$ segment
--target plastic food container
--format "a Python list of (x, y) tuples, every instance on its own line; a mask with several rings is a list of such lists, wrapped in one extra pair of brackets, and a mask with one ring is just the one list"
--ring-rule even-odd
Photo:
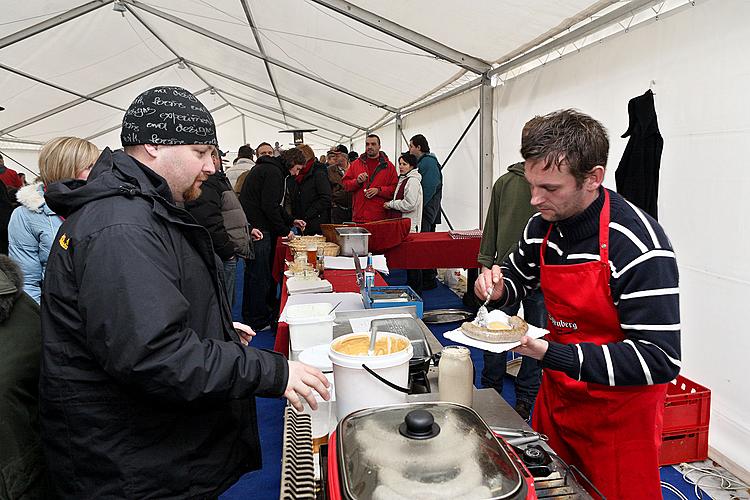
[(328, 313), (334, 306), (329, 303), (314, 303), (312, 304), (304, 304), (290, 305), (285, 309), (287, 322), (289, 326), (289, 333), (291, 353), (290, 359), (297, 360), (300, 352), (309, 347), (322, 344), (330, 344), (333, 337), (333, 325), (336, 313)]
[(346, 256), (353, 256), (355, 252), (360, 257), (367, 255), (369, 246), (369, 237), (371, 233), (365, 229), (360, 227), (336, 227), (337, 242), (340, 248), (341, 255)]
[[(352, 354), (340, 352), (342, 342), (360, 337), (366, 338), (365, 346), (369, 345), (370, 333), (350, 333), (337, 338), (330, 345), (329, 356), (332, 362), (336, 389), (336, 415), (339, 420), (354, 411), (365, 408), (402, 403), (406, 402), (406, 394), (385, 384), (381, 378), (402, 388), (408, 386), (409, 362), (413, 355), (413, 348), (408, 338), (394, 333), (380, 332), (377, 338), (385, 340), (389, 338), (394, 342), (398, 342), (400, 349), (388, 354), (368, 356), (366, 347), (364, 353)], [(365, 369), (363, 365), (373, 371), (377, 377)]]

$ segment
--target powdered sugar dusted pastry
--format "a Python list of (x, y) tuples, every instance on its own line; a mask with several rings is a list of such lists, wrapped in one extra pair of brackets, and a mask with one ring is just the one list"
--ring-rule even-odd
[(508, 324), (500, 321), (490, 321), (485, 328), (472, 322), (466, 322), (462, 324), (461, 329), (466, 336), (473, 339), (491, 343), (497, 343), (518, 342), (528, 330), (528, 324), (521, 318), (517, 316), (508, 317)]

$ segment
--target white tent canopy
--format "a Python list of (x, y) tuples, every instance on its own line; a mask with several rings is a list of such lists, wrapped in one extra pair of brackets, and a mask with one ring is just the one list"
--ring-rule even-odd
[(119, 127), (124, 110), (139, 92), (157, 85), (179, 85), (195, 93), (214, 114), (221, 148), (234, 152), (242, 143), (291, 142), (291, 136), (278, 131), (293, 128), (316, 128), (304, 140), (320, 152), (340, 142), (362, 151), (365, 132), (377, 132), (389, 156), (403, 149), (407, 138), (422, 132), (442, 163), (453, 152), (444, 170), (444, 208), (454, 227), (475, 228), (483, 216), (492, 182), (518, 159), (519, 132), (526, 119), (555, 109), (575, 107), (601, 120), (610, 131), (611, 149), (606, 185), (614, 187), (614, 171), (627, 141), (618, 137), (627, 127), (627, 101), (652, 87), (665, 142), (660, 183), (659, 219), (674, 242), (681, 274), (683, 373), (713, 390), (710, 441), (712, 453), (739, 472), (750, 469), (750, 400), (745, 369), (750, 338), (739, 328), (750, 292), (750, 232), (742, 196), (750, 187), (750, 172), (740, 160), (750, 138), (750, 57), (750, 2), (743, 0), (527, 0), (477, 0), (459, 3), (446, 0), (48, 0), (5, 3), (0, 23), (0, 130), (0, 148), (11, 168), (36, 170), (36, 153), (43, 142), (60, 135), (87, 137), (100, 147), (119, 147)]

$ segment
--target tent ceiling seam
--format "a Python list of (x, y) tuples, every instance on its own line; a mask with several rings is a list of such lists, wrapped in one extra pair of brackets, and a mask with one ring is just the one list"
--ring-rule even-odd
[(137, 74), (114, 83), (88, 94), (85, 96), (52, 109), (12, 125), (0, 131), (0, 135), (4, 135), (59, 113), (112, 91), (124, 85), (132, 83), (169, 67), (177, 63), (179, 59), (173, 59)]
[[(241, 106), (237, 106), (237, 108), (251, 115), (256, 115), (271, 121), (281, 124), (286, 125), (284, 122), (276, 118), (265, 115), (249, 109), (245, 108)], [(333, 141), (335, 140), (318, 134), (310, 133), (311, 135), (315, 135), (329, 141)]]
[[(280, 110), (264, 104), (254, 102), (246, 98), (218, 88), (215, 89), (215, 90), (226, 95), (246, 102), (251, 105), (257, 106), (270, 111), (281, 114)], [(319, 128), (338, 135), (344, 135), (342, 132), (323, 127), (316, 123), (290, 114), (286, 114), (289, 118), (318, 127)], [(286, 123), (286, 117), (284, 117), (284, 123)]]
[(377, 107), (389, 110), (395, 112), (396, 108), (359, 94), (353, 91), (321, 78), (317, 77), (277, 59), (263, 55), (257, 51), (251, 48), (180, 18), (167, 13), (136, 0), (121, 0), (122, 3), (139, 9), (208, 38), (222, 44), (249, 55), (268, 62), (268, 63), (335, 90)]
[[(261, 54), (265, 57), (268, 57), (261, 39), (260, 34), (254, 21), (248, 0), (240, 0), (248, 22)], [(263, 62), (270, 82), (279, 105), (280, 110), (286, 124), (286, 116), (282, 101), (279, 96), (279, 93), (270, 67), (268, 61), (264, 59)]]
[[(233, 76), (212, 68), (193, 61), (185, 60), (186, 64), (191, 65), (218, 76), (229, 80), (240, 85), (270, 96), (275, 96), (272, 92), (254, 84), (239, 79)], [(279, 98), (289, 103), (333, 120), (350, 126), (360, 130), (366, 129), (366, 127), (348, 121), (295, 100), (280, 94)]]
[(311, 1), (334, 11), (344, 16), (357, 21), (374, 29), (431, 54), (442, 60), (446, 61), (478, 74), (484, 73), (491, 69), (491, 65), (485, 61), (451, 48), (435, 40), (357, 6), (345, 0), (311, 0)]
[(113, 0), (94, 0), (87, 3), (69, 10), (61, 14), (26, 28), (0, 39), (0, 49), (4, 48), (48, 30), (107, 5), (113, 2)]
[[(137, 21), (145, 28), (168, 50), (177, 58), (184, 63), (185, 59), (181, 57), (177, 52), (158, 35), (154, 29), (129, 6), (125, 6)], [(204, 90), (210, 90), (213, 86), (208, 82), (189, 65), (187, 65), (191, 72), (209, 88)], [(231, 104), (225, 99), (224, 99), (227, 104)], [(235, 107), (236, 112), (240, 113)]]

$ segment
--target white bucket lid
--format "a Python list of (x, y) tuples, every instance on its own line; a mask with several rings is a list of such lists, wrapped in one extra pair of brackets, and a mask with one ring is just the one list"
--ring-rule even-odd
[(333, 308), (333, 304), (327, 303), (320, 303), (300, 304), (290, 305), (285, 308), (286, 322), (291, 325), (300, 325), (326, 322), (335, 320), (335, 312), (327, 314)]
[(326, 343), (310, 347), (303, 350), (298, 356), (298, 360), (304, 363), (319, 369), (324, 373), (333, 371), (332, 363), (328, 355), (329, 351), (329, 344)]

